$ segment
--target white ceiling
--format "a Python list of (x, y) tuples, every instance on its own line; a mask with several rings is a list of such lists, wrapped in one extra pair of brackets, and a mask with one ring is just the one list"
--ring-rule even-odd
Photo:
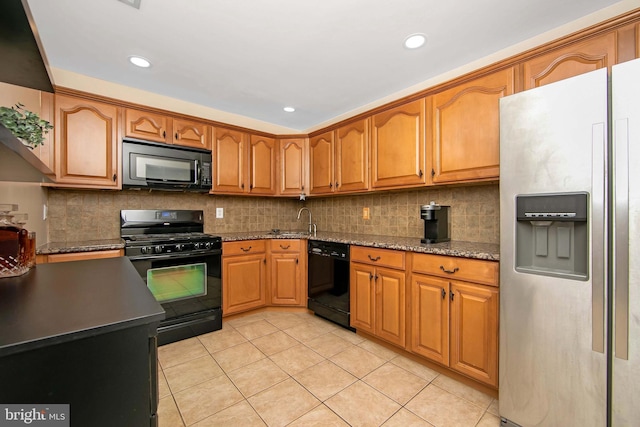
[[(50, 66), (293, 129), (303, 131), (446, 72), (616, 3), (612, 0), (269, 0), (143, 0), (139, 10), (115, 0), (28, 0)], [(406, 50), (402, 44), (406, 36), (418, 32), (427, 34), (427, 44), (419, 50)], [(154, 64), (148, 69), (138, 69), (126, 59), (133, 54), (144, 56)], [(283, 111), (287, 104), (298, 110), (290, 114)]]

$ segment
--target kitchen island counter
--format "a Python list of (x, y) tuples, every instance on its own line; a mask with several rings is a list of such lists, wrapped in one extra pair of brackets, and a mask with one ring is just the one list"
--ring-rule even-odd
[(150, 292), (129, 260), (124, 257), (38, 265), (22, 276), (0, 279), (0, 356), (7, 355), (141, 325), (157, 323), (164, 318), (164, 311)]

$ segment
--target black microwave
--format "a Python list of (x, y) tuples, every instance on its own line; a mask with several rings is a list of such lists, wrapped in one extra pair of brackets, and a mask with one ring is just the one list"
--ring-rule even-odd
[(153, 189), (159, 190), (209, 192), (212, 187), (212, 155), (210, 150), (171, 145), (134, 139), (124, 138), (122, 144), (122, 188)]

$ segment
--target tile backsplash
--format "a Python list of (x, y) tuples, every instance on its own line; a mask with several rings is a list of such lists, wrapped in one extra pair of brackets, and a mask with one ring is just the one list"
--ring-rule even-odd
[[(213, 196), (206, 194), (136, 191), (97, 191), (48, 189), (49, 218), (49, 241), (53, 242), (119, 238), (119, 210), (124, 209), (202, 209), (205, 213), (205, 233), (218, 233), (242, 231), (266, 231), (276, 227), (285, 230), (305, 230), (308, 219), (306, 213), (300, 221), (296, 220), (297, 209), (306, 205), (311, 211), (318, 230), (415, 237), (423, 236), (423, 222), (420, 218), (419, 206), (434, 201), (440, 204), (451, 206), (452, 238), (456, 240), (493, 243), (499, 243), (499, 192), (497, 184), (475, 186), (427, 189), (332, 197), (310, 198), (305, 202), (289, 199), (261, 197)], [(363, 207), (368, 207), (371, 213), (369, 221), (362, 218)], [(216, 219), (216, 210), (221, 206), (224, 211), (224, 218)]]

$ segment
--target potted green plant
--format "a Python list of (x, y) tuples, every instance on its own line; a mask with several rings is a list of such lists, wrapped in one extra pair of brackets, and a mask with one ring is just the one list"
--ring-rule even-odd
[(23, 141), (28, 147), (32, 149), (43, 143), (44, 137), (53, 127), (49, 122), (40, 118), (37, 114), (25, 109), (23, 104), (19, 103), (10, 108), (6, 107), (0, 107), (0, 122), (19, 139)]

